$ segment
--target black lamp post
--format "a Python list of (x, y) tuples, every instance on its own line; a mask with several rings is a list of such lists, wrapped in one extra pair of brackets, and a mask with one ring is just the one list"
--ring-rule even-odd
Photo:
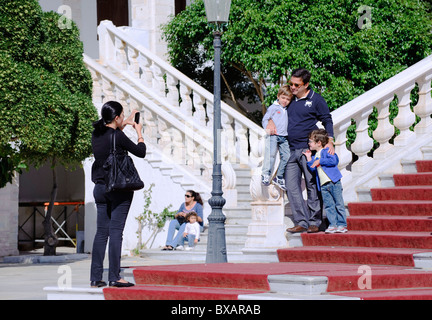
[(221, 159), (221, 99), (220, 64), (221, 42), (221, 30), (220, 26), (227, 23), (231, 4), (231, 0), (204, 0), (205, 9), (208, 22), (217, 26), (216, 31), (213, 32), (214, 38), (214, 118), (213, 133), (214, 137), (212, 187), (212, 196), (208, 201), (212, 209), (211, 213), (208, 217), (209, 225), (209, 232), (206, 257), (206, 263), (222, 263), (227, 262), (225, 231), (225, 217), (222, 210), (226, 200), (222, 197), (222, 182)]

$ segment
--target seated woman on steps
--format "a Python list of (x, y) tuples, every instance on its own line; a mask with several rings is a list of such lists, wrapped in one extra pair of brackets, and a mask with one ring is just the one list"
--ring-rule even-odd
[[(171, 220), (169, 225), (167, 238), (165, 247), (162, 248), (162, 250), (172, 250), (181, 244), (183, 236), (184, 231), (186, 226), (186, 218), (187, 214), (193, 211), (197, 213), (198, 217), (197, 218), (198, 223), (200, 224), (201, 232), (203, 231), (203, 202), (199, 193), (192, 190), (188, 190), (185, 194), (185, 202), (181, 204), (179, 209), (175, 216), (175, 219)], [(176, 230), (179, 232), (174, 236)]]

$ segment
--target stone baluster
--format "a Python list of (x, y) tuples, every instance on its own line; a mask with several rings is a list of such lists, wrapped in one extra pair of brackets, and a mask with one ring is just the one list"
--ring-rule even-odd
[[(208, 104), (204, 96), (203, 96), (197, 92), (193, 91), (193, 104), (195, 108), (194, 119), (194, 120), (200, 128), (201, 127), (205, 127), (209, 125), (212, 125), (213, 122), (208, 119), (206, 121), (207, 114), (209, 113)], [(204, 106), (205, 104), (207, 104), (207, 112), (205, 107)]]
[(173, 127), (171, 127), (169, 131), (170, 131), (172, 144), (171, 149), (172, 147), (172, 154), (173, 162), (176, 164), (180, 165), (185, 164), (185, 148), (184, 133), (177, 129)]
[(138, 62), (141, 75), (140, 77), (141, 79), (141, 83), (145, 86), (149, 88), (152, 88), (153, 78), (153, 73), (151, 67), (152, 61), (140, 52), (138, 58)]
[(431, 82), (432, 74), (429, 74), (419, 79), (418, 80), (419, 89), (418, 96), (418, 101), (414, 109), (415, 114), (421, 118), (420, 122), (415, 126), (415, 133), (420, 134), (431, 133), (432, 119), (431, 117), (432, 111)]
[(370, 169), (371, 158), (366, 155), (372, 149), (373, 145), (373, 139), (369, 136), (368, 131), (369, 128), (368, 123), (368, 118), (373, 110), (372, 105), (370, 105), (361, 112), (355, 115), (354, 118), (357, 126), (356, 131), (356, 138), (354, 142), (351, 147), (352, 151), (358, 156), (358, 160), (352, 164), (352, 171), (353, 175), (362, 175), (365, 171)]
[[(200, 148), (199, 143), (198, 145), (193, 137), (192, 139), (190, 135), (185, 134), (185, 163), (193, 170), (199, 170), (200, 168), (200, 158), (199, 151), (200, 153)], [(194, 137), (194, 133), (193, 133), (191, 128), (186, 126), (185, 129), (185, 133), (190, 132)]]
[(235, 133), (232, 125), (233, 123), (233, 117), (222, 111), (221, 116), (221, 120), (222, 132), (221, 136), (222, 146), (223, 152), (222, 157), (231, 163), (236, 163), (236, 153), (235, 142), (236, 144)]
[(221, 125), (222, 129), (221, 136), (222, 167), (223, 183), (223, 187), (224, 197), (226, 201), (225, 207), (236, 207), (237, 205), (236, 173), (233, 168), (232, 164), (236, 162), (235, 135), (234, 130), (232, 125), (233, 119), (231, 116), (224, 112), (221, 112)]
[(374, 151), (374, 159), (381, 160), (387, 159), (388, 152), (392, 149), (393, 145), (390, 144), (389, 141), (393, 136), (395, 131), (394, 126), (390, 122), (390, 111), (389, 106), (391, 102), (394, 98), (393, 94), (383, 98), (375, 106), (378, 111), (378, 115), (377, 120), (378, 122), (376, 130), (372, 133), (374, 138), (380, 145), (378, 149)]
[(127, 63), (127, 59), (125, 49), (126, 43), (116, 36), (115, 38), (115, 48), (116, 52), (115, 57), (115, 63), (120, 69), (121, 70), (127, 70), (128, 68)]
[[(130, 111), (136, 110), (141, 111), (142, 111), (142, 106), (140, 102), (131, 96), (129, 98)], [(142, 115), (142, 112), (141, 113)]]
[(156, 145), (158, 141), (157, 122), (157, 118), (155, 114), (150, 110), (146, 109), (143, 114), (144, 134), (146, 142), (147, 141), (152, 144)]
[(236, 187), (236, 173), (232, 165), (229, 161), (222, 161), (221, 169), (222, 173), (222, 183), (223, 197), (226, 199), (225, 208), (233, 208), (237, 207), (238, 193)]
[(165, 97), (165, 82), (164, 77), (165, 71), (159, 66), (155, 64), (151, 65), (151, 69), (153, 73), (152, 86), (156, 93), (162, 97)]
[(129, 64), (128, 67), (128, 71), (133, 77), (137, 79), (141, 76), (139, 76), (139, 71), (140, 67), (138, 62), (138, 58), (139, 54), (138, 50), (131, 46), (127, 46), (127, 51)]
[[(211, 129), (209, 130), (213, 130), (213, 125), (214, 121), (213, 120), (214, 112), (214, 108), (213, 101), (206, 100), (206, 109), (207, 119), (208, 117), (207, 127)], [(221, 104), (223, 103), (222, 101)]]
[(166, 159), (171, 159), (172, 155), (172, 144), (171, 135), (169, 131), (170, 127), (170, 126), (164, 119), (159, 116), (157, 118), (158, 130), (158, 134), (160, 137), (158, 144), (159, 147)]
[(346, 120), (334, 125), (335, 143), (335, 152), (337, 153), (339, 160), (338, 168), (339, 168), (345, 180), (349, 180), (349, 176), (351, 176), (351, 172), (347, 170), (347, 166), (352, 162), (352, 153), (348, 150), (346, 144), (347, 140), (347, 131), (351, 123), (351, 119), (346, 119)]
[(177, 78), (173, 77), (171, 74), (167, 73), (166, 76), (166, 83), (168, 91), (167, 94), (167, 98), (171, 104), (175, 107), (179, 107), (179, 92), (177, 86), (179, 82)]
[(102, 80), (100, 75), (96, 70), (89, 68), (93, 82), (92, 99), (92, 101), (96, 103), (96, 104), (101, 103), (102, 103), (102, 95), (103, 97), (102, 88)]
[(237, 138), (236, 149), (236, 155), (237, 161), (241, 164), (249, 164), (248, 140), (247, 133), (247, 129), (243, 124), (236, 120), (235, 119), (235, 124), (234, 128), (236, 137)]
[(114, 90), (114, 86), (112, 82), (104, 77), (102, 77), (102, 85), (103, 97), (103, 101), (101, 102), (106, 103), (104, 102), (115, 100)]
[(180, 83), (180, 94), (181, 98), (180, 109), (182, 113), (188, 117), (194, 117), (195, 119), (195, 115), (193, 115), (192, 108), (192, 100), (190, 94), (191, 96), (192, 91), (190, 87), (181, 82)]
[(265, 131), (263, 130), (260, 132), (255, 131), (251, 130), (249, 134), (250, 150), (249, 158), (249, 162), (252, 167), (253, 168), (260, 167), (260, 171), (261, 170), (264, 153), (265, 145)]
[(115, 86), (115, 100), (121, 104), (123, 106), (126, 118), (130, 113), (129, 106), (127, 99), (128, 101), (128, 93), (124, 91), (124, 90), (117, 86)]
[(398, 114), (394, 120), (394, 125), (400, 130), (400, 134), (395, 138), (394, 143), (395, 146), (404, 146), (408, 144), (410, 140), (415, 134), (410, 130), (410, 126), (414, 124), (415, 120), (415, 115), (412, 111), (410, 106), (411, 98), (411, 90), (414, 88), (415, 84), (413, 83), (397, 91), (396, 94), (399, 100), (398, 107)]
[(208, 179), (212, 179), (213, 159), (213, 154), (212, 150), (208, 150), (202, 146), (201, 151), (201, 169), (203, 169), (203, 177), (207, 178)]

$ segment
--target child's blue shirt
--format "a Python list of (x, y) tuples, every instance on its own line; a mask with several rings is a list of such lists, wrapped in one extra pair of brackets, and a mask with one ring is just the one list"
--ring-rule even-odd
[[(340, 171), (337, 166), (339, 161), (337, 154), (332, 155), (328, 153), (329, 149), (325, 148), (321, 150), (320, 165), (323, 170), (326, 174), (334, 183), (338, 181), (343, 177)], [(316, 173), (318, 167), (312, 168), (310, 167), (316, 159), (313, 155), (311, 161), (306, 162), (311, 171)], [(318, 190), (322, 190), (321, 189), (319, 178), (317, 173), (316, 175), (317, 182)]]

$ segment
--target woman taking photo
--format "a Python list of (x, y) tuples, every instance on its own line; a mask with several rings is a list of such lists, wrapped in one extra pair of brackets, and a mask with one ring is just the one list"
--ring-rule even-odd
[[(181, 244), (186, 224), (186, 217), (188, 213), (193, 211), (197, 213), (198, 216), (197, 221), (200, 224), (201, 232), (203, 231), (203, 202), (199, 193), (192, 190), (188, 190), (185, 194), (185, 202), (181, 204), (179, 209), (175, 216), (175, 219), (171, 220), (169, 225), (167, 238), (165, 247), (162, 248), (162, 250), (172, 250)], [(174, 238), (175, 231), (178, 230), (177, 234)]]
[[(123, 108), (120, 103), (113, 101), (109, 101), (102, 106), (101, 113), (102, 118), (93, 124), (94, 128), (92, 139), (92, 147), (95, 160), (92, 167), (92, 180), (95, 184), (93, 193), (97, 209), (97, 229), (93, 245), (90, 282), (91, 280), (91, 287), (102, 287), (108, 285), (102, 280), (103, 270), (103, 264), (108, 238), (109, 240), (109, 246), (108, 250), (109, 266), (108, 280), (110, 286), (119, 287), (133, 286), (134, 285), (120, 278), (120, 266), (123, 232), (126, 220), (133, 198), (133, 191), (116, 191), (106, 192), (105, 178), (103, 166), (107, 159), (111, 150), (112, 136), (115, 135), (115, 146), (116, 150), (125, 150), (140, 158), (144, 158), (146, 154), (146, 147), (142, 134), (142, 125), (134, 122), (135, 109), (125, 121)], [(130, 140), (122, 131), (124, 127), (129, 124), (133, 126), (137, 133), (138, 137), (137, 144)]]

